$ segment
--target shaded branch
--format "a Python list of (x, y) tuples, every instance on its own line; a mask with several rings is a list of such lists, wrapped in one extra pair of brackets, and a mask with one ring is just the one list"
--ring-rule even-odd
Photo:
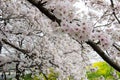
[(1, 55), (2, 46), (3, 46), (0, 40), (0, 53)]
[(4, 63), (0, 63), (0, 67), (4, 66), (5, 64), (9, 64), (13, 62), (21, 62), (18, 60), (11, 60), (13, 61), (9, 61)]
[(110, 22), (106, 24), (100, 25), (93, 27), (96, 28), (103, 27), (111, 25), (113, 22), (113, 21)]
[(118, 65), (111, 59), (101, 50), (99, 46), (96, 45), (93, 41), (89, 40), (86, 42), (86, 43), (92, 47), (94, 51), (96, 51), (103, 59), (104, 60), (115, 69), (120, 72), (120, 66)]
[(16, 46), (9, 42), (5, 39), (2, 39), (2, 42), (6, 44), (15, 49), (21, 52), (27, 54), (25, 53), (29, 53), (29, 51), (27, 50), (22, 49)]
[(48, 10), (44, 7), (43, 6), (42, 4), (44, 4), (40, 2), (42, 1), (38, 2), (34, 1), (36, 0), (28, 0), (29, 2), (35, 6), (45, 15), (54, 22), (56, 21), (60, 26), (61, 20), (55, 17), (55, 15), (50, 12), (48, 11), (50, 10)]
[(115, 43), (113, 45), (119, 52), (120, 50), (120, 46), (119, 46)]
[(49, 62), (49, 63), (53, 65), (58, 68), (59, 68), (59, 66), (51, 61), (50, 59)]

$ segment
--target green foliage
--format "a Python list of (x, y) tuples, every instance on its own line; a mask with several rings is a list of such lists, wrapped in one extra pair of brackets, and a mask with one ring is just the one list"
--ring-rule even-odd
[(32, 80), (34, 79), (30, 76), (33, 74), (26, 74), (25, 76), (21, 76), (22, 79), (25, 80)]
[[(92, 66), (87, 66), (87, 74), (88, 80), (99, 80), (100, 78), (104, 78), (106, 80), (119, 80), (117, 79), (116, 78), (116, 77), (112, 75), (115, 71), (114, 69), (105, 62), (95, 62), (97, 63), (93, 63)], [(22, 80), (46, 80), (45, 76), (41, 73), (34, 75), (31, 77), (32, 74), (26, 74), (25, 76), (21, 76)], [(47, 73), (46, 75), (48, 79), (49, 80), (57, 80), (59, 75), (60, 74), (53, 69), (55, 68), (50, 68), (49, 71), (48, 75)], [(74, 76), (69, 76), (65, 79), (63, 80), (74, 80)], [(116, 76), (117, 74), (119, 79), (120, 79), (120, 73), (118, 72), (116, 72)]]
[(48, 79), (51, 80), (57, 80), (57, 79), (59, 75), (59, 73), (54, 71), (53, 67), (52, 69), (51, 67), (49, 71), (51, 72), (48, 74)]
[[(30, 76), (33, 74), (26, 74), (25, 76), (21, 76), (22, 80), (46, 80), (45, 76), (41, 73), (38, 74), (40, 75), (33, 75), (33, 77)], [(49, 74), (46, 75), (48, 79), (49, 80), (57, 80), (57, 79), (59, 75), (59, 73), (54, 71), (54, 69), (52, 68), (49, 69)]]
[[(38, 74), (40, 75), (33, 75), (35, 76), (31, 77), (32, 74), (25, 74), (27, 75), (20, 77), (24, 80), (46, 80), (45, 76), (41, 73)], [(58, 80), (59, 73), (55, 71), (54, 72), (54, 68), (50, 68), (49, 71), (50, 72), (46, 75), (48, 79), (49, 80)], [(72, 76), (70, 76), (65, 79), (63, 80), (75, 80), (73, 78), (75, 77)]]
[[(89, 80), (97, 80), (101, 78), (102, 77), (103, 77), (107, 80), (116, 80), (114, 76), (112, 74), (114, 71), (114, 69), (105, 62), (95, 62), (97, 63), (93, 63), (92, 66), (88, 66), (87, 69), (87, 76)], [(118, 72), (117, 71), (117, 76), (118, 74), (120, 79), (120, 73)]]

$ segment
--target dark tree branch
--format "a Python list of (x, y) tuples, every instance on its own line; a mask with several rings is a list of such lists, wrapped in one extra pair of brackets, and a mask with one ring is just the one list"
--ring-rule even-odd
[(114, 5), (113, 0), (110, 0), (113, 13), (114, 16), (120, 25), (120, 21), (116, 15)]
[(118, 65), (112, 60), (101, 50), (99, 46), (96, 45), (93, 41), (89, 40), (86, 42), (86, 43), (90, 45), (93, 49), (95, 51), (100, 55), (103, 59), (104, 60), (115, 69), (120, 72), (120, 66)]
[(25, 54), (30, 52), (30, 51), (22, 49), (16, 46), (9, 42), (5, 39), (2, 39), (2, 42), (6, 44), (19, 51)]
[(40, 2), (42, 1), (38, 2), (35, 2), (35, 0), (28, 0), (29, 2), (35, 6), (44, 14), (50, 19), (54, 22), (56, 21), (60, 26), (61, 20), (55, 17), (55, 15), (54, 15), (50, 12), (44, 7), (43, 6), (42, 4), (44, 4)]
[(118, 51), (120, 51), (120, 47), (117, 46), (115, 42), (113, 45)]
[(59, 68), (59, 66), (51, 61), (50, 59), (49, 62), (49, 63), (53, 65), (58, 68)]
[(0, 53), (1, 55), (2, 45), (1, 40), (0, 42)]
[[(114, 61), (110, 59), (98, 46), (92, 41), (88, 40), (86, 43), (92, 47), (97, 53), (98, 54), (110, 65), (115, 69), (120, 72), (120, 66), (118, 65), (114, 62), (112, 62)], [(44, 14), (50, 19), (53, 21), (56, 21), (60, 26), (61, 20), (56, 17), (52, 14), (50, 13), (52, 12), (50, 12), (45, 8), (42, 6), (39, 5), (41, 4), (36, 3), (35, 0), (28, 0), (29, 2), (35, 6)], [(115, 15), (116, 15), (114, 11), (113, 11)], [(112, 1), (113, 0), (111, 0), (111, 1)], [(114, 9), (114, 8), (113, 7), (113, 9)]]
[(13, 62), (21, 62), (18, 60), (11, 60), (13, 61), (9, 61), (2, 64), (0, 64), (0, 67), (4, 66), (5, 64), (9, 64)]

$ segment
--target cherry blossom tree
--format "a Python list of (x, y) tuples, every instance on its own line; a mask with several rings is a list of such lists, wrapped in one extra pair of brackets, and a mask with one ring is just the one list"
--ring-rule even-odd
[[(8, 64), (15, 63), (16, 70), (16, 74), (15, 79), (20, 80), (20, 76), (26, 74), (28, 70), (33, 74), (42, 73), (44, 77), (48, 80), (47, 74), (49, 74), (49, 69), (52, 67), (55, 71), (60, 73), (58, 79), (62, 80), (69, 76), (73, 76), (75, 80), (83, 80), (81, 79), (87, 80), (85, 73), (86, 73), (85, 68), (90, 62), (89, 56), (93, 51), (100, 56), (111, 66), (115, 69), (120, 72), (119, 54), (120, 52), (120, 22), (119, 17), (120, 17), (119, 13), (120, 1), (118, 0), (62, 0), (18, 0), (20, 1), (14, 0), (1, 0), (0, 3), (0, 59), (0, 67), (3, 67), (3, 71), (4, 73), (9, 70)], [(81, 5), (80, 7), (76, 7), (75, 4)]]

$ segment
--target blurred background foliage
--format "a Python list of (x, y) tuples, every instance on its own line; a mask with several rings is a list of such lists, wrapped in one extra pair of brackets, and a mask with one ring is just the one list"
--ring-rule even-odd
[(120, 78), (120, 73), (116, 71), (110, 66), (105, 62), (97, 62), (93, 63), (91, 66), (87, 66), (87, 76), (89, 80), (119, 80)]
[[(91, 65), (86, 67), (87, 73), (86, 71), (86, 75), (88, 79), (89, 80), (120, 80), (120, 73), (116, 71), (110, 66), (105, 62), (103, 61), (99, 61), (101, 62), (96, 62)], [(45, 76), (43, 75), (45, 74), (40, 73), (38, 74), (33, 74), (35, 75), (31, 74), (27, 74), (23, 76), (21, 76), (21, 80), (46, 80)], [(49, 74), (46, 75), (48, 79), (49, 80), (57, 80), (60, 73), (56, 72), (55, 72), (53, 68), (50, 68), (49, 70)], [(70, 76), (65, 79), (66, 80), (73, 80), (75, 79), (71, 76)], [(14, 79), (9, 79), (12, 80)]]

